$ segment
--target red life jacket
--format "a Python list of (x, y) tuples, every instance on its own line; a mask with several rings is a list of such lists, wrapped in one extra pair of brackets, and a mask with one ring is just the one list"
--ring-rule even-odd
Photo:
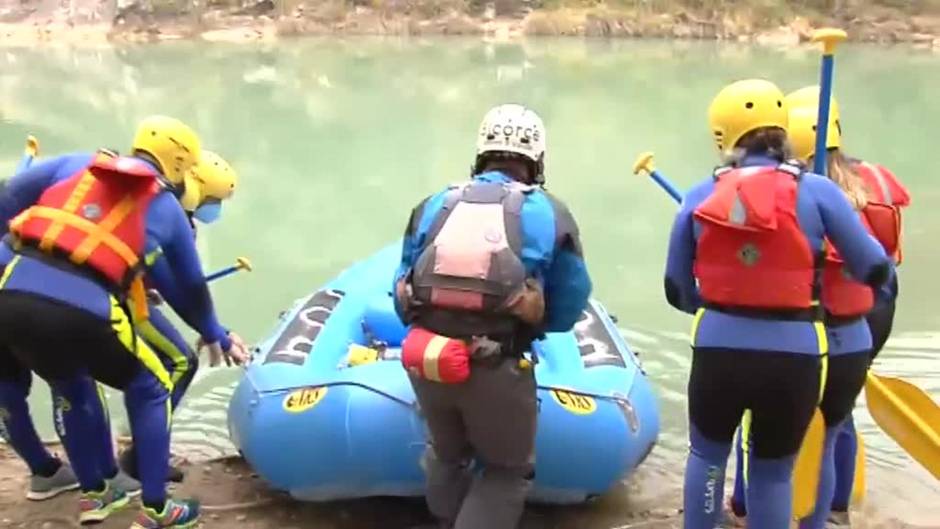
[[(906, 189), (887, 169), (865, 162), (860, 162), (854, 167), (870, 192), (871, 200), (859, 213), (863, 225), (882, 245), (889, 256), (893, 256), (896, 263), (901, 264), (901, 221), (899, 207), (910, 205), (910, 197)], [(874, 293), (870, 287), (855, 280), (845, 268), (845, 264), (835, 247), (827, 242), (827, 248), (823, 278), (822, 300), (827, 313), (833, 316), (846, 318), (860, 316), (869, 312), (874, 307)]]
[(895, 214), (890, 214), (883, 209), (867, 214), (877, 237), (885, 245), (887, 253), (892, 256), (898, 265), (902, 263), (901, 226), (900, 209), (911, 205), (911, 198), (909, 192), (890, 170), (880, 165), (866, 162), (860, 162), (854, 167), (864, 181), (872, 197), (874, 202), (881, 204), (895, 207)]
[(702, 298), (708, 303), (719, 307), (760, 311), (801, 311), (816, 306), (818, 277), (817, 260), (798, 222), (796, 209), (798, 188), (802, 172), (800, 168), (785, 163), (775, 167), (750, 167), (734, 169), (722, 168), (715, 172), (715, 191), (696, 208), (694, 216), (702, 226), (697, 243), (694, 271)]
[(132, 288), (143, 293), (143, 286), (140, 277), (146, 238), (146, 212), (149, 204), (161, 190), (155, 170), (137, 158), (115, 157), (99, 153), (90, 165), (44, 191), (35, 205), (25, 210), (10, 222), (10, 230), (19, 243), (37, 247), (40, 251), (65, 255), (73, 264), (88, 268), (107, 280), (111, 287), (123, 293)]
[(874, 201), (879, 203), (903, 207), (910, 206), (911, 198), (907, 189), (896, 177), (893, 173), (883, 166), (862, 161), (853, 166), (855, 170), (864, 181)]

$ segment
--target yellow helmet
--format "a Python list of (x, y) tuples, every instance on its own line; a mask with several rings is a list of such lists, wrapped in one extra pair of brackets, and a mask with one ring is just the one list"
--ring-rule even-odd
[(719, 151), (726, 155), (731, 153), (743, 136), (749, 132), (764, 127), (776, 127), (787, 130), (788, 116), (783, 93), (776, 85), (769, 81), (760, 79), (750, 79), (735, 82), (722, 89), (713, 100), (708, 111), (710, 126)]
[(187, 172), (199, 159), (201, 152), (201, 143), (196, 133), (188, 126), (178, 119), (157, 115), (146, 117), (139, 124), (132, 145), (132, 153), (144, 152), (159, 164), (159, 168), (169, 183), (176, 185), (181, 184), (184, 180)]
[(207, 223), (216, 219), (219, 212), (221, 202), (233, 196), (237, 183), (237, 174), (228, 162), (216, 153), (209, 151), (203, 151), (200, 161), (190, 169), (185, 178), (185, 187), (184, 192), (180, 199), (181, 204), (186, 211), (195, 212), (201, 209), (205, 210), (196, 216)]
[[(789, 120), (788, 137), (795, 155), (805, 161), (815, 154), (816, 129), (818, 114), (819, 86), (808, 86), (786, 95), (786, 103), (789, 109)], [(840, 113), (837, 101), (833, 96), (830, 100), (830, 110), (827, 131), (826, 147), (829, 149), (841, 147), (841, 136)]]

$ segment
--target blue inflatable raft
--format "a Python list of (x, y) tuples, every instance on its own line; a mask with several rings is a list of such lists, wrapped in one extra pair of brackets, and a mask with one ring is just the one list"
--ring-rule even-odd
[[(428, 437), (408, 379), (398, 357), (405, 330), (393, 309), (390, 287), (400, 256), (400, 247), (394, 244), (355, 265), (283, 314), (274, 333), (258, 347), (229, 404), (228, 423), (231, 438), (251, 467), (273, 487), (301, 500), (320, 501), (377, 496), (421, 496), (424, 490), (422, 458)], [(593, 300), (572, 332), (552, 334), (534, 345), (539, 361), (536, 367), (539, 404), (535, 483), (529, 500), (550, 503), (578, 503), (604, 493), (629, 476), (654, 447), (659, 431), (658, 406), (652, 389), (637, 359), (600, 303)], [(387, 342), (387, 348), (375, 347), (376, 342)]]

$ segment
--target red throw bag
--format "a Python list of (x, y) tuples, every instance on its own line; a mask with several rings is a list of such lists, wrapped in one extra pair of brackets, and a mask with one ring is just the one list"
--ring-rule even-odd
[(444, 383), (461, 383), (467, 380), (470, 374), (470, 348), (464, 341), (439, 335), (414, 325), (406, 336), (402, 344), (402, 364), (409, 373), (427, 380)]

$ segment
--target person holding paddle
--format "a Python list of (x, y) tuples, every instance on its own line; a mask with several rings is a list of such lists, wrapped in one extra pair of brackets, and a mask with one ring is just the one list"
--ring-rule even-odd
[(892, 265), (883, 248), (869, 236), (842, 191), (832, 181), (785, 162), (792, 157), (787, 137), (789, 115), (782, 91), (768, 80), (752, 79), (732, 83), (721, 90), (709, 106), (709, 124), (724, 162), (707, 180), (688, 191), (672, 227), (664, 281), (666, 301), (679, 310), (694, 315), (692, 334), (693, 357), (689, 383), (690, 452), (686, 469), (684, 495), (685, 529), (714, 529), (721, 515), (725, 468), (736, 429), (745, 410), (751, 410), (751, 453), (747, 494), (750, 526), (766, 529), (787, 529), (792, 511), (791, 477), (796, 455), (820, 397), (828, 348), (820, 302), (821, 248), (827, 238), (839, 252), (853, 277), (876, 289), (890, 278)]
[[(26, 398), (29, 391), (29, 370), (20, 368), (13, 378), (25, 381), (19, 384), (13, 384), (0, 377), (0, 407), (7, 412), (0, 412), (0, 431), (32, 471), (26, 499), (37, 501), (50, 499), (63, 492), (78, 488), (79, 484), (70, 464), (60, 461), (47, 450), (39, 438), (30, 416)], [(149, 303), (149, 319), (134, 322), (136, 329), (144, 340), (159, 356), (174, 383), (170, 399), (174, 412), (187, 390), (198, 367), (198, 357), (182, 336), (157, 307), (164, 299), (155, 288), (147, 294), (158, 301)], [(206, 224), (214, 222), (221, 212), (221, 202), (232, 196), (237, 180), (236, 173), (222, 157), (212, 151), (203, 151), (200, 160), (184, 177), (186, 184), (179, 198), (195, 232), (194, 219)], [(133, 497), (140, 493), (139, 475), (135, 452), (132, 446), (122, 454), (119, 463), (120, 470), (111, 483)], [(99, 464), (104, 469), (114, 469), (113, 446), (109, 439), (99, 445), (101, 450)], [(29, 137), (27, 151), (31, 151), (17, 172), (27, 170), (37, 155), (36, 138)], [(151, 268), (162, 268), (157, 273), (166, 275), (168, 265), (165, 258), (157, 257)], [(183, 481), (183, 472), (171, 465), (168, 480), (175, 482)], [(90, 395), (95, 393), (95, 383), (89, 377), (86, 390)], [(167, 295), (174, 299), (186, 295), (180, 292)], [(102, 408), (103, 417), (109, 422), (109, 412)], [(184, 301), (176, 301), (173, 306), (185, 306)], [(241, 343), (240, 338), (233, 334), (233, 338)], [(4, 244), (4, 251), (9, 252), (9, 247)], [(104, 399), (100, 399), (102, 406), (106, 406)], [(150, 288), (153, 281), (147, 281)]]
[[(823, 276), (822, 301), (826, 312), (825, 321), (829, 346), (829, 364), (828, 377), (820, 407), (826, 427), (823, 455), (815, 510), (800, 525), (805, 529), (820, 529), (826, 524), (831, 501), (833, 510), (832, 522), (848, 525), (848, 505), (852, 490), (856, 443), (854, 428), (850, 426), (852, 407), (865, 382), (873, 351), (881, 349), (890, 331), (897, 286), (896, 274), (885, 287), (876, 292), (866, 285), (847, 277), (841, 257), (831, 245), (827, 245)], [(828, 177), (837, 183), (858, 213), (866, 228), (896, 261), (900, 260), (900, 219), (897, 208), (910, 204), (909, 193), (892, 174), (881, 167), (847, 157), (841, 149), (841, 125), (838, 103), (832, 97), (826, 139)], [(818, 113), (819, 86), (809, 86), (789, 94), (785, 100), (789, 109), (788, 136), (796, 156), (805, 163), (812, 165), (816, 140), (816, 121)], [(746, 505), (742, 485), (738, 481), (730, 507), (737, 518), (746, 516)], [(843, 451), (838, 459), (834, 456), (838, 439), (842, 439)], [(840, 470), (842, 479), (839, 499), (834, 497)], [(738, 465), (739, 480), (743, 464), (739, 452)], [(865, 317), (875, 322), (871, 326)]]
[[(884, 288), (876, 291), (845, 276), (840, 256), (829, 245), (825, 266), (822, 301), (826, 310), (826, 325), (829, 336), (831, 359), (829, 377), (821, 406), (827, 430), (815, 513), (800, 526), (809, 529), (821, 529), (829, 517), (833, 523), (849, 525), (848, 506), (854, 480), (856, 436), (851, 416), (855, 401), (865, 382), (870, 363), (885, 344), (892, 326), (897, 288), (896, 274)], [(842, 188), (870, 232), (898, 265), (901, 260), (900, 235), (900, 208), (910, 205), (910, 194), (891, 172), (881, 166), (847, 157), (842, 149), (841, 126), (837, 102), (832, 97), (828, 131), (826, 139), (828, 176)], [(815, 121), (819, 99), (819, 86), (809, 86), (787, 95), (790, 112), (789, 138), (798, 157), (811, 164), (816, 140)], [(870, 331), (870, 340), (864, 340), (866, 326)]]
[[(175, 411), (189, 387), (199, 366), (198, 355), (158, 307), (165, 297), (172, 307), (186, 307), (186, 292), (173, 289), (173, 285), (161, 295), (153, 286), (152, 281), (144, 279), (148, 287), (149, 318), (134, 323), (140, 335), (161, 359), (173, 382), (173, 389), (170, 395), (171, 409)], [(196, 228), (194, 219), (206, 224), (214, 223), (220, 217), (222, 202), (233, 195), (237, 182), (237, 174), (228, 162), (219, 155), (211, 151), (203, 150), (199, 161), (185, 175), (178, 198), (189, 219), (195, 238)], [(139, 479), (136, 451), (132, 445), (122, 453), (118, 463), (122, 471), (135, 480)], [(158, 274), (170, 273), (169, 264), (161, 254), (153, 257), (151, 267)], [(184, 475), (180, 469), (170, 466), (169, 481), (182, 482)], [(179, 313), (181, 318), (195, 328), (198, 320), (197, 314)], [(221, 358), (210, 358), (210, 365), (219, 365)], [(242, 345), (241, 338), (232, 332), (231, 337)]]
[[(242, 363), (248, 356), (243, 344), (219, 324), (193, 242), (192, 229), (174, 193), (188, 170), (200, 159), (201, 145), (194, 131), (177, 119), (153, 115), (140, 123), (133, 142), (131, 157), (102, 152), (55, 157), (12, 177), (0, 199), (0, 218), (8, 228), (14, 254), (5, 267), (0, 286), (0, 366), (12, 359), (46, 379), (61, 402), (60, 427), (69, 432), (62, 440), (81, 485), (80, 523), (100, 522), (129, 503), (127, 495), (108, 480), (117, 470), (103, 468), (98, 458), (110, 435), (95, 394), (86, 390), (89, 376), (124, 392), (134, 440), (140, 451), (143, 508), (132, 527), (143, 529), (190, 527), (199, 520), (199, 503), (193, 500), (177, 501), (167, 497), (166, 478), (169, 457), (170, 395), (174, 384), (157, 354), (138, 336), (133, 323), (148, 316), (143, 279), (145, 270), (164, 296), (176, 288), (188, 293), (185, 307), (175, 307), (177, 312), (195, 315), (196, 329), (215, 352)], [(169, 263), (172, 274), (161, 275), (149, 267), (147, 258), (159, 249)]]
[[(898, 265), (902, 260), (900, 241), (900, 211), (911, 204), (910, 193), (891, 171), (883, 166), (853, 158), (844, 153), (841, 136), (842, 128), (837, 101), (832, 97), (831, 102), (831, 117), (826, 142), (828, 153), (829, 176), (843, 188), (864, 216), (882, 205), (892, 206), (897, 216), (887, 216), (888, 220), (895, 219), (898, 225), (879, 230), (887, 235), (883, 239), (874, 233)], [(853, 492), (859, 443), (850, 408), (836, 436), (833, 456), (834, 470), (834, 487), (828, 523), (844, 526), (850, 526), (848, 511)], [(897, 274), (882, 290), (875, 292), (873, 306), (865, 316), (872, 338), (869, 363), (880, 353), (892, 331), (898, 288)], [(796, 118), (800, 122), (795, 124), (791, 113), (790, 139), (798, 155), (811, 164), (813, 156), (813, 144), (816, 140), (815, 128), (805, 123), (805, 112)], [(787, 95), (792, 106), (808, 108), (810, 112), (815, 112), (818, 105), (819, 86), (809, 86)], [(861, 380), (855, 380), (853, 385), (864, 383), (864, 373)], [(829, 464), (824, 461), (823, 479)], [(839, 281), (849, 281), (845, 278), (832, 275)]]

